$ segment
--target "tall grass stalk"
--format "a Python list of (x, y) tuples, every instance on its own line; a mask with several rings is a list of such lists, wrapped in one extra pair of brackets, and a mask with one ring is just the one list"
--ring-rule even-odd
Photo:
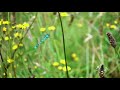
[(65, 43), (64, 34), (62, 21), (61, 16), (59, 11), (58, 14), (59, 16), (61, 27), (63, 37), (63, 41), (64, 53), (65, 60), (66, 72), (67, 78), (69, 78), (69, 75), (67, 65), (66, 55), (65, 48)]

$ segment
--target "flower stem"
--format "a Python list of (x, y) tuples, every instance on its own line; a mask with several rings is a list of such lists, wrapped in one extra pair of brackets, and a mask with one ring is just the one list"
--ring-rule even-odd
[(65, 49), (65, 42), (64, 35), (63, 26), (61, 18), (59, 11), (58, 13), (61, 25), (62, 32), (63, 40), (64, 52), (65, 61), (66, 71), (67, 78), (69, 78), (69, 76), (67, 66), (66, 54)]

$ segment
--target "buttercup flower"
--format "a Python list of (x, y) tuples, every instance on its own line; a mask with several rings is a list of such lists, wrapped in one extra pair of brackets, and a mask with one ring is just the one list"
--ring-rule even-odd
[(13, 29), (14, 29), (17, 27), (15, 26), (10, 27)]
[(58, 62), (54, 62), (52, 65), (56, 67), (60, 65), (59, 64)]
[(19, 33), (18, 32), (14, 34), (14, 36), (15, 38), (19, 36)]
[(9, 63), (13, 63), (15, 61), (12, 59), (8, 58), (7, 62)]
[(66, 12), (62, 12), (61, 11), (60, 16), (65, 17), (65, 16), (69, 16), (70, 15)]
[(48, 27), (48, 30), (54, 31), (56, 29), (55, 26), (52, 26)]
[(78, 57), (77, 56), (74, 52), (72, 55), (72, 58)]
[(2, 22), (0, 20), (0, 25), (2, 25)]
[(18, 47), (18, 45), (15, 45), (11, 48), (14, 50), (16, 50)]
[(5, 27), (3, 27), (3, 31), (6, 32), (7, 28)]
[(62, 70), (64, 68), (62, 66), (58, 66), (58, 70)]
[(3, 21), (2, 25), (3, 24), (7, 25), (11, 23), (8, 21)]
[[(71, 69), (71, 67), (69, 66), (67, 66), (68, 71), (72, 70)], [(63, 69), (63, 71), (66, 71), (66, 66), (64, 66)]]
[(35, 66), (33, 67), (36, 69), (39, 67)]
[(29, 23), (24, 22), (23, 25), (23, 26), (28, 27), (29, 27)]
[(109, 27), (111, 25), (108, 23), (106, 23), (106, 26)]
[(61, 59), (60, 62), (60, 63), (65, 65), (65, 60)]
[(114, 29), (118, 29), (117, 28), (115, 25), (111, 25), (110, 28)]
[(22, 29), (23, 27), (23, 25), (21, 24), (19, 24), (15, 26), (19, 29)]
[(80, 58), (76, 57), (75, 56), (74, 61), (78, 61), (78, 59)]
[(9, 38), (7, 35), (5, 38), (6, 41), (10, 39)]
[(42, 32), (45, 32), (46, 30), (46, 28), (40, 28), (41, 33)]

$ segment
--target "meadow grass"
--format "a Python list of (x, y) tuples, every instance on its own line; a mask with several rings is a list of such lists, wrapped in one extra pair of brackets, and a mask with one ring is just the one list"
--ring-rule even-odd
[[(0, 23), (2, 22), (0, 26), (1, 29), (0, 34), (0, 49), (1, 53), (0, 57), (0, 77), (3, 78), (27, 78), (31, 77), (40, 78), (66, 78), (66, 72), (65, 63), (64, 50), (63, 37), (61, 27), (60, 19), (57, 12), (55, 15), (53, 12), (16, 12), (16, 21), (15, 19), (16, 24), (15, 25), (21, 24), (25, 22), (29, 23), (30, 28), (28, 27), (24, 30), (16, 28), (16, 29), (11, 30), (12, 24), (4, 25), (3, 23), (4, 21), (8, 21), (12, 22), (11, 17), (13, 15), (12, 12), (7, 12), (3, 14), (1, 11), (0, 18), (5, 20), (1, 20)], [(119, 38), (120, 40), (119, 31), (119, 26), (120, 22), (119, 17), (119, 13), (117, 12), (69, 12), (64, 13), (60, 12), (63, 26), (65, 43), (66, 57), (68, 73), (70, 78), (99, 78), (99, 68), (96, 68), (102, 64), (103, 64), (105, 69), (105, 77), (109, 78), (114, 77), (120, 77), (119, 70), (120, 72), (119, 63), (120, 62), (118, 62), (120, 58), (118, 57), (119, 51)], [(107, 32), (111, 32), (117, 43), (116, 50), (110, 45), (109, 40), (106, 34)], [(42, 40), (42, 39), (46, 34), (50, 34), (50, 37), (41, 44), (39, 45), (37, 49), (34, 49), (34, 46)], [(20, 40), (23, 45), (23, 46), (17, 48), (15, 54), (14, 51), (16, 50), (12, 50), (14, 44), (12, 43), (19, 44)], [(17, 31), (18, 32), (22, 34), (23, 39), (17, 37), (15, 39), (14, 35)], [(5, 40), (4, 40), (6, 36), (10, 37), (13, 39)], [(8, 57), (14, 61), (9, 63), (8, 61)], [(3, 27), (5, 27), (8, 29), (5, 31), (3, 31)], [(7, 64), (11, 65), (6, 70)], [(14, 52), (14, 56), (12, 58), (12, 56)], [(34, 23), (31, 25), (32, 21)]]

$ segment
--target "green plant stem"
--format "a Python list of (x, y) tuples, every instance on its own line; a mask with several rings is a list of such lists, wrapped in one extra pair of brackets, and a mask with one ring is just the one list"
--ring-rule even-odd
[(7, 78), (7, 69), (5, 65), (4, 60), (2, 56), (2, 51), (1, 53), (2, 44), (0, 47), (0, 55), (2, 63), (4, 68), (5, 78)]
[(115, 52), (118, 56), (119, 62), (120, 60), (120, 56), (116, 49), (117, 48), (113, 48), (115, 49)]
[(59, 11), (58, 13), (61, 25), (62, 32), (63, 38), (63, 40), (64, 52), (65, 61), (66, 71), (67, 78), (69, 78), (68, 70), (67, 65), (66, 55), (65, 48), (65, 42), (64, 35), (63, 26), (61, 18)]

